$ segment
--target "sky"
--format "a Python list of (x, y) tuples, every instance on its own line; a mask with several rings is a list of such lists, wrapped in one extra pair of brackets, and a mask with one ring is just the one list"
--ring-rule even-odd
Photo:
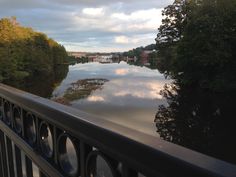
[(61, 44), (64, 45), (67, 51), (90, 52), (120, 52), (129, 50), (141, 46), (145, 46), (149, 44), (155, 43), (155, 38), (162, 19), (161, 11), (165, 7), (173, 2), (173, 0), (0, 0), (0, 18), (7, 17), (16, 16), (21, 25), (34, 28), (34, 30), (42, 32), (46, 34)]

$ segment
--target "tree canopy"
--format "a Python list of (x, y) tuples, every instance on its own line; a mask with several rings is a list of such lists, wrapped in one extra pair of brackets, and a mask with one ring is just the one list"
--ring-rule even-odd
[(167, 7), (163, 12), (165, 16), (159, 29), (159, 32), (156, 39), (159, 52), (159, 58), (162, 67), (161, 70), (181, 84), (198, 86), (202, 88), (210, 89), (215, 91), (219, 91), (236, 89), (236, 57), (235, 53), (236, 49), (236, 0), (185, 0), (176, 0), (173, 4)]
[(235, 102), (236, 96), (236, 0), (176, 0), (173, 4), (165, 8), (163, 12), (164, 18), (156, 39), (158, 51), (158, 66), (161, 72), (165, 73), (169, 77), (173, 79), (173, 83), (165, 86), (161, 93), (167, 101), (167, 104), (159, 106), (155, 121), (156, 122), (157, 130), (161, 138), (222, 159), (236, 164), (236, 156), (234, 153), (236, 147), (232, 140), (231, 136), (236, 133), (234, 126), (235, 119), (233, 115), (236, 108)]
[(39, 32), (35, 32), (33, 29), (21, 26), (17, 21), (15, 17), (10, 18), (4, 18), (0, 19), (0, 82), (9, 83), (15, 83), (20, 82), (26, 78), (35, 76), (39, 74), (50, 75), (55, 75), (55, 69), (57, 65), (65, 63), (67, 58), (67, 54), (63, 46), (59, 44), (53, 40), (49, 38), (44, 34)]

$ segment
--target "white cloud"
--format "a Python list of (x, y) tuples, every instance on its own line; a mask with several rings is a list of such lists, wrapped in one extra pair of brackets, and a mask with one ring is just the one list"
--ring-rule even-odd
[(94, 101), (115, 102), (114, 99), (118, 99), (118, 97), (123, 97), (132, 98), (130, 97), (136, 98), (140, 98), (153, 100), (158, 99), (163, 99), (162, 95), (159, 94), (163, 87), (166, 81), (154, 80), (149, 80), (149, 79), (137, 82), (127, 82), (131, 80), (127, 80), (115, 79), (117, 80), (112, 80), (107, 83), (109, 85), (103, 86), (105, 87), (101, 90), (97, 90), (94, 92), (92, 96), (88, 97), (88, 101)]
[(101, 96), (89, 96), (87, 99), (88, 101), (93, 102), (100, 102), (104, 101), (104, 98)]
[[(114, 96), (118, 96), (118, 97), (122, 96), (126, 96), (130, 95), (137, 98), (141, 98), (158, 99), (163, 99), (163, 97), (159, 94), (162, 89), (164, 84), (162, 83), (152, 82), (154, 83), (148, 82), (141, 82), (137, 84), (135, 84), (131, 87), (130, 85), (128, 86), (132, 88), (126, 89), (121, 89), (120, 87), (118, 91), (118, 88), (116, 93), (114, 93)], [(138, 88), (140, 89), (137, 89)]]
[(160, 9), (151, 8), (153, 9), (141, 10), (135, 11), (129, 14), (121, 13), (114, 13), (110, 16), (113, 18), (114, 18), (127, 21), (132, 20), (149, 20), (155, 18), (161, 14), (162, 8)]
[(116, 75), (125, 75), (129, 73), (129, 70), (128, 69), (120, 68), (121, 69), (116, 69), (115, 72)]
[(115, 39), (115, 43), (120, 44), (138, 44), (136, 43), (140, 42), (140, 40), (134, 37), (119, 36), (116, 36)]
[(150, 30), (154, 32), (158, 27), (159, 26), (160, 26), (162, 18), (162, 9), (157, 9), (153, 8), (151, 9), (135, 11), (130, 14), (120, 13), (115, 13), (111, 14), (111, 19), (113, 19), (115, 21), (120, 21), (120, 23), (118, 26), (114, 27), (111, 28), (111, 31), (145, 31)]
[(125, 44), (129, 43), (129, 39), (125, 36), (119, 36), (115, 37), (115, 42), (121, 44)]
[(29, 2), (27, 0), (23, 0), (20, 2), (17, 0), (0, 0), (0, 17), (15, 16), (22, 25), (32, 27), (36, 30), (46, 33), (46, 34), (65, 45), (66, 49), (76, 51), (86, 51), (93, 52), (98, 51), (102, 52), (119, 51), (124, 51), (141, 46), (144, 46), (155, 42), (154, 40), (156, 36), (158, 26), (161, 24), (161, 10), (167, 5), (173, 2), (173, 0), (149, 0), (148, 2), (141, 0), (131, 0), (127, 1), (123, 0), (101, 0), (97, 1), (93, 0), (70, 0), (66, 1), (62, 0), (47, 0), (41, 1), (33, 0)]
[(104, 9), (102, 8), (84, 8), (82, 11), (83, 14), (93, 16), (100, 16), (104, 15)]

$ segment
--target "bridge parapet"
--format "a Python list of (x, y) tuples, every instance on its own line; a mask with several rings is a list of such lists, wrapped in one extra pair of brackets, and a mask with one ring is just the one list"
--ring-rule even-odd
[(98, 117), (51, 101), (16, 89), (2, 84), (0, 84), (0, 176), (5, 177), (20, 177), (25, 176), (32, 177), (36, 172), (35, 168), (39, 170), (38, 174), (42, 177), (93, 177), (97, 176), (112, 177), (136, 177), (140, 176), (153, 177), (205, 177), (236, 177), (236, 166), (213, 158), (140, 132), (135, 130), (124, 127)]

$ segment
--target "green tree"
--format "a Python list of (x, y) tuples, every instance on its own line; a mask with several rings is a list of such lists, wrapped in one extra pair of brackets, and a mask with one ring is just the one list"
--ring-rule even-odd
[(56, 71), (55, 71), (58, 64), (65, 64), (68, 57), (64, 47), (53, 40), (48, 38), (45, 34), (33, 31), (33, 29), (24, 27), (17, 22), (15, 17), (10, 18), (6, 18), (0, 19), (0, 81), (14, 86), (28, 78), (31, 78), (39, 74), (43, 74), (49, 76), (55, 76)]
[[(177, 56), (174, 62), (175, 67), (174, 70), (176, 77), (179, 81), (189, 85), (191, 84), (216, 91), (222, 91), (230, 89), (236, 89), (236, 59), (235, 61), (236, 53), (236, 0), (219, 0), (215, 1), (205, 0), (202, 5), (195, 9), (194, 13), (191, 16), (191, 18), (186, 27), (184, 33), (184, 37), (180, 42), (177, 48)], [(182, 72), (182, 74), (178, 76), (177, 72)]]
[(192, 5), (193, 5), (192, 1), (182, 0), (175, 0), (173, 4), (168, 6), (162, 11), (162, 15), (165, 17), (162, 21), (162, 25), (158, 28), (158, 32), (156, 40), (156, 43), (158, 51), (158, 64), (159, 62), (158, 68), (162, 73), (166, 73), (167, 75), (171, 75), (172, 60), (174, 59), (176, 54), (175, 50), (178, 43), (183, 37), (183, 32), (186, 25), (188, 16), (191, 11)]
[[(162, 43), (161, 38), (157, 39), (157, 45), (161, 47), (159, 55), (164, 58), (161, 61), (167, 71), (166, 74), (171, 77), (174, 81), (172, 85), (163, 89), (161, 93), (167, 100), (168, 104), (159, 106), (155, 121), (159, 135), (164, 139), (199, 151), (234, 163), (236, 162), (236, 156), (232, 155), (235, 148), (231, 135), (235, 134), (234, 119), (234, 115), (236, 94), (236, 0), (201, 0), (196, 1), (186, 0), (187, 4), (185, 4), (187, 11), (182, 25), (180, 38), (173, 40), (176, 35), (170, 35), (175, 33), (175, 26), (170, 26), (166, 30), (174, 33), (167, 33), (161, 32), (163, 36), (168, 35), (167, 40)], [(163, 25), (169, 26), (165, 20)]]
[(161, 71), (166, 73), (166, 74), (182, 84), (193, 85), (217, 91), (227, 89), (236, 89), (235, 70), (236, 63), (235, 65), (236, 19), (236, 5), (235, 0), (197, 0), (176, 0), (173, 5), (168, 6), (162, 13), (166, 16), (163, 21), (163, 25), (159, 28), (159, 32), (156, 39), (159, 52), (159, 62), (161, 67)]

